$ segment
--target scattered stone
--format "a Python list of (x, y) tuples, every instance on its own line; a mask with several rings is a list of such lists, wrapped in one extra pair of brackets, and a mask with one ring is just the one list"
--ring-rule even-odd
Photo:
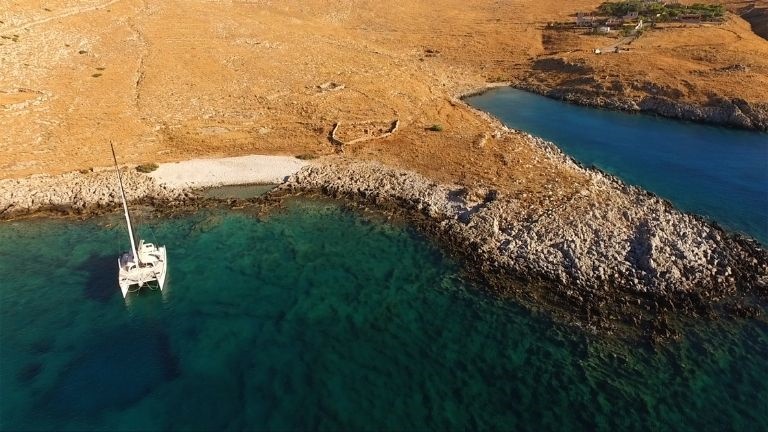
[(338, 91), (342, 90), (346, 87), (344, 86), (346, 85), (334, 82), (326, 82), (317, 86), (318, 89), (321, 93)]
[(714, 70), (717, 72), (726, 73), (736, 73), (749, 72), (749, 67), (745, 65), (736, 63), (738, 64), (731, 65), (727, 66)]

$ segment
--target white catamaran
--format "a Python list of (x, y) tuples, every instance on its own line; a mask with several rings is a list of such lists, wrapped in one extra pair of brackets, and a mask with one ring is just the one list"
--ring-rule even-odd
[[(122, 254), (118, 259), (119, 272), (118, 277), (118, 282), (124, 298), (127, 296), (128, 292), (136, 291), (149, 283), (156, 282), (160, 289), (164, 289), (167, 265), (166, 247), (143, 242), (145, 241), (140, 239), (137, 247), (121, 176), (113, 145), (110, 143), (117, 173), (123, 207), (130, 239), (131, 250)], [(136, 286), (134, 290), (129, 289)]]

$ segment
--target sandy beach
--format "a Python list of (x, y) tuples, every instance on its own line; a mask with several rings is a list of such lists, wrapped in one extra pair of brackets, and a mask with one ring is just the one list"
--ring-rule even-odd
[[(180, 162), (161, 164), (158, 169), (148, 175), (137, 171), (134, 165), (121, 166), (128, 199), (133, 202), (150, 201), (161, 201), (167, 203), (183, 203), (194, 197), (189, 189), (242, 184), (280, 184), (309, 163), (289, 156), (248, 155), (250, 156), (213, 159), (196, 159)], [(0, 179), (0, 217), (7, 218), (49, 210), (68, 212), (73, 211), (79, 214), (97, 214), (120, 205), (114, 167), (101, 167), (91, 170), (75, 171), (59, 175), (43, 175), (28, 177), (24, 179)]]
[(275, 184), (283, 182), (286, 178), (298, 172), (307, 162), (288, 156), (248, 155), (250, 156), (220, 158), (214, 159), (195, 159), (181, 162), (161, 164), (158, 169), (149, 175), (160, 184), (175, 189), (196, 188), (243, 184)]

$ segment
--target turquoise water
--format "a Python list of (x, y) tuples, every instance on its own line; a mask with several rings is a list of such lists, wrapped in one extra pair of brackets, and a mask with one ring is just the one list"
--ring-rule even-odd
[(139, 230), (169, 245), (170, 274), (166, 292), (146, 291), (124, 303), (115, 282), (116, 253), (127, 246), (119, 215), (85, 221), (41, 220), (0, 223), (0, 429), (73, 430), (217, 430), (221, 429), (424, 430), (494, 429), (517, 430), (768, 430), (768, 325), (758, 321), (691, 325), (681, 342), (653, 351), (642, 346), (608, 346), (575, 331), (564, 329), (511, 303), (487, 297), (461, 279), (456, 263), (408, 228), (349, 213), (326, 201), (293, 201), (286, 210), (260, 218), (245, 212), (209, 210), (181, 218), (152, 220)]
[(511, 88), (501, 88), (467, 99), (470, 104), (497, 117), (510, 127), (522, 130), (554, 142), (565, 152), (586, 166), (594, 165), (621, 178), (628, 183), (641, 186), (673, 202), (678, 208), (709, 217), (728, 228), (746, 233), (768, 246), (768, 134), (737, 130), (673, 120), (647, 115), (639, 115), (582, 107)]

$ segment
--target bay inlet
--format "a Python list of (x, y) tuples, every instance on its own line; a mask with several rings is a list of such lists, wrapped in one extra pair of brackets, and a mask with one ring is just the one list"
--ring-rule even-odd
[(593, 166), (618, 177), (627, 183), (639, 186), (669, 200), (679, 209), (705, 216), (731, 230), (743, 232), (768, 246), (768, 134), (672, 120), (648, 115), (603, 110), (575, 105), (513, 88), (498, 88), (467, 99), (468, 104), (495, 116), (509, 127), (536, 135), (553, 142), (562, 150), (585, 166)]

